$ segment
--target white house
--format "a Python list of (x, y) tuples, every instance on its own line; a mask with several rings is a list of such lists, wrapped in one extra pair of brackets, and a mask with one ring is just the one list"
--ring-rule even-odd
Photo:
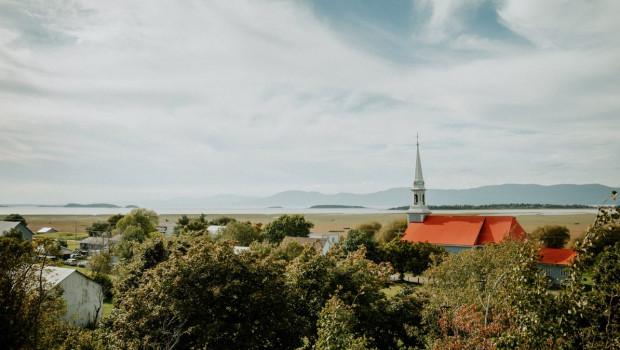
[(0, 221), (0, 237), (4, 235), (4, 233), (9, 231), (14, 228), (19, 230), (22, 234), (22, 239), (26, 239), (30, 241), (32, 241), (34, 233), (21, 222), (17, 221)]
[(86, 326), (90, 324), (94, 324), (102, 314), (103, 298), (102, 288), (99, 284), (84, 275), (78, 271), (73, 269), (49, 266), (44, 268), (44, 276), (46, 280), (53, 287), (62, 289), (62, 296), (67, 306), (66, 313), (64, 317), (65, 320), (79, 326)]
[(308, 238), (322, 239), (326, 239), (326, 241), (322, 249), (322, 254), (326, 254), (331, 248), (334, 245), (339, 242), (340, 234), (338, 233), (320, 234), (314, 233), (310, 233)]

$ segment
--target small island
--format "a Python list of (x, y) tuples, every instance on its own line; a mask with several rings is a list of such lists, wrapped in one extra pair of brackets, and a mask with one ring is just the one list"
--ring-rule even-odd
[(313, 205), (315, 206), (311, 206), (310, 209), (356, 209), (365, 208), (367, 207), (361, 206), (341, 205)]

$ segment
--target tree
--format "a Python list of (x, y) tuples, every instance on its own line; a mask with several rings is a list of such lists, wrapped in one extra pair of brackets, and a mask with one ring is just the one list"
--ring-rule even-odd
[[(43, 276), (43, 272), (48, 259), (42, 258), (36, 261), (37, 251), (32, 243), (14, 238), (0, 237), (0, 330), (0, 343), (4, 349), (14, 349), (46, 347), (53, 337), (50, 333), (58, 322), (58, 318), (64, 310), (59, 291), (52, 289)], [(41, 240), (39, 251), (46, 256), (45, 246), (51, 246), (51, 240)]]
[(20, 222), (25, 226), (27, 226), (27, 222), (25, 218), (22, 215), (18, 214), (10, 214), (6, 216), (5, 215), (4, 221), (19, 222)]
[(92, 237), (97, 237), (106, 235), (110, 235), (109, 234), (113, 228), (111, 224), (108, 222), (100, 221), (96, 221), (98, 222), (94, 222), (89, 226), (85, 228), (86, 232)]
[(156, 231), (155, 225), (157, 225), (159, 220), (158, 215), (154, 211), (142, 208), (133, 209), (133, 210), (122, 218), (116, 223), (116, 233), (125, 234), (125, 231), (130, 227), (135, 227), (141, 230), (145, 237), (150, 233)]
[(357, 324), (354, 312), (350, 306), (346, 305), (339, 299), (337, 295), (333, 295), (326, 303), (319, 315), (318, 325), (318, 338), (312, 350), (361, 350), (370, 349), (368, 340), (365, 336), (359, 337), (354, 336), (354, 329)]
[(106, 220), (108, 224), (109, 224), (111, 229), (115, 229), (118, 222), (119, 221), (123, 218), (124, 218), (125, 215), (119, 213), (111, 216)]
[(219, 234), (218, 240), (231, 240), (237, 242), (238, 245), (245, 246), (249, 246), (252, 242), (259, 241), (261, 237), (260, 232), (249, 222), (238, 222), (234, 221), (229, 223), (220, 235)]
[(225, 216), (221, 216), (216, 218), (215, 218), (209, 222), (210, 225), (223, 226), (227, 226), (228, 224), (236, 222), (236, 219), (231, 217)]
[(112, 264), (112, 257), (111, 253), (107, 252), (101, 252), (90, 257), (88, 266), (90, 270), (93, 274), (108, 274), (111, 272)]
[(366, 250), (366, 257), (370, 260), (377, 262), (381, 261), (381, 256), (378, 243), (374, 240), (372, 236), (367, 233), (363, 231), (355, 230), (350, 230), (347, 235), (343, 242), (344, 251), (350, 253), (358, 250), (361, 246), (365, 246)]
[(106, 323), (110, 344), (124, 348), (170, 348), (174, 344), (180, 348), (239, 348), (248, 349), (279, 348), (288, 349), (297, 347), (302, 343), (298, 334), (298, 318), (292, 309), (294, 299), (286, 282), (284, 273), (285, 263), (268, 257), (260, 258), (253, 254), (235, 254), (232, 245), (218, 242), (212, 243), (205, 237), (196, 237), (187, 252), (176, 251), (166, 260), (143, 272), (135, 288), (125, 291), (119, 301), (115, 319)]
[(379, 222), (373, 221), (369, 222), (363, 223), (355, 227), (355, 230), (361, 231), (365, 233), (371, 237), (375, 237), (378, 232), (380, 232), (382, 226)]
[(570, 232), (568, 228), (564, 226), (556, 225), (545, 225), (535, 229), (531, 235), (534, 239), (537, 239), (543, 242), (544, 246), (548, 248), (563, 248), (570, 238)]
[(378, 243), (387, 243), (391, 241), (398, 236), (404, 233), (408, 225), (407, 219), (403, 218), (404, 219), (398, 219), (391, 222), (384, 226), (378, 234), (377, 239)]
[(445, 248), (427, 243), (420, 243), (404, 241), (398, 237), (381, 247), (383, 259), (391, 263), (394, 268), (399, 274), (399, 279), (403, 281), (405, 272), (410, 272), (417, 276), (421, 274), (429, 268), (433, 262), (438, 263), (447, 255)]
[(310, 234), (310, 229), (314, 227), (313, 223), (306, 221), (303, 215), (296, 214), (291, 216), (284, 214), (277, 219), (267, 224), (263, 231), (263, 235), (270, 243), (280, 243), (285, 236), (306, 237)]

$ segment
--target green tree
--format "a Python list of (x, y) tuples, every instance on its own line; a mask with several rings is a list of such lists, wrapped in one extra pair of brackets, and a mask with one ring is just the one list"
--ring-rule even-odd
[(405, 272), (410, 272), (415, 275), (420, 275), (430, 267), (433, 262), (438, 263), (447, 255), (445, 248), (427, 243), (420, 243), (404, 241), (397, 237), (388, 244), (384, 244), (381, 248), (383, 258), (392, 264), (393, 268), (399, 273), (399, 279), (403, 281)]
[(97, 237), (107, 235), (109, 235), (113, 228), (109, 222), (99, 221), (93, 223), (85, 229), (89, 236), (94, 237), (92, 236)]
[(403, 218), (404, 219), (398, 219), (390, 222), (382, 228), (377, 237), (377, 241), (380, 243), (387, 243), (391, 241), (398, 236), (402, 236), (406, 229), (408, 225), (407, 219)]
[(144, 236), (148, 236), (152, 232), (156, 231), (155, 225), (157, 225), (159, 220), (158, 215), (154, 211), (142, 208), (136, 208), (138, 209), (133, 209), (130, 213), (126, 215), (117, 222), (115, 232), (121, 234), (125, 234), (125, 232), (129, 227), (133, 228), (137, 228), (141, 230)]
[(306, 221), (304, 216), (299, 214), (293, 215), (283, 215), (266, 225), (263, 231), (263, 235), (270, 243), (280, 243), (285, 236), (306, 237), (310, 234), (310, 229), (314, 227), (313, 223)]
[(107, 252), (101, 252), (90, 257), (88, 267), (90, 271), (94, 274), (107, 274), (111, 273), (112, 265), (112, 257), (111, 253)]
[(556, 225), (545, 225), (535, 229), (531, 234), (532, 238), (537, 239), (541, 241), (545, 247), (550, 248), (563, 248), (570, 238), (570, 232), (568, 228), (564, 226)]
[(10, 214), (6, 216), (5, 216), (3, 220), (5, 221), (20, 222), (25, 226), (27, 226), (27, 222), (25, 218), (22, 215), (18, 214)]
[(315, 350), (360, 350), (371, 349), (368, 339), (365, 336), (359, 337), (354, 336), (354, 329), (357, 324), (354, 312), (350, 306), (346, 305), (339, 299), (337, 295), (333, 295), (326, 303), (319, 315), (318, 325), (318, 338), (313, 348)]
[(234, 221), (228, 223), (228, 224), (218, 238), (220, 240), (229, 240), (237, 242), (238, 245), (245, 246), (249, 246), (252, 242), (259, 241), (261, 237), (260, 232), (249, 222), (238, 222)]
[(370, 221), (372, 222), (367, 222), (360, 224), (353, 229), (364, 232), (367, 234), (371, 237), (375, 237), (380, 231), (382, 227), (381, 223), (374, 221)]
[(110, 229), (115, 229), (117, 224), (125, 215), (118, 213), (120, 214), (116, 214), (109, 217), (108, 218), (106, 221), (110, 226)]
[(378, 243), (373, 239), (372, 235), (360, 230), (350, 230), (347, 235), (343, 242), (344, 251), (348, 253), (356, 251), (363, 245), (366, 249), (366, 257), (371, 260), (375, 262), (381, 261), (381, 254)]
[(115, 318), (107, 323), (108, 338), (116, 346), (131, 348), (147, 348), (162, 347), (169, 348), (174, 344), (180, 348), (241, 348), (245, 349), (274, 348), (294, 348), (302, 344), (297, 334), (297, 316), (290, 310), (294, 300), (284, 277), (285, 263), (268, 257), (260, 258), (253, 254), (235, 254), (232, 245), (224, 243), (211, 243), (204, 237), (196, 237), (187, 252), (176, 251), (165, 260), (142, 273), (135, 288), (127, 289), (119, 300)]
[(43, 276), (43, 272), (48, 261), (45, 257), (35, 261), (38, 251), (45, 256), (54, 252), (46, 252), (46, 247), (52, 245), (50, 240), (41, 240), (38, 249), (30, 242), (8, 237), (0, 237), (0, 330), (0, 342), (5, 349), (40, 348), (46, 348), (53, 339), (52, 332), (58, 322), (58, 318), (65, 310), (58, 290), (52, 289)]
[(236, 222), (237, 220), (234, 218), (226, 216), (219, 216), (221, 217), (217, 217), (212, 220), (209, 221), (210, 226), (211, 225), (222, 226), (227, 226), (228, 224)]

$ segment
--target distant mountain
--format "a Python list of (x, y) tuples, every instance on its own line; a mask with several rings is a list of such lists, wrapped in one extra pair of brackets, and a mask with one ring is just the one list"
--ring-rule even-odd
[[(482, 205), (516, 203), (570, 205), (574, 204), (587, 205), (600, 205), (608, 198), (614, 188), (598, 184), (576, 185), (565, 184), (548, 186), (529, 184), (505, 184), (503, 185), (485, 186), (471, 189), (451, 190), (441, 190), (429, 189), (426, 196), (428, 205)], [(295, 191), (287, 191), (264, 197), (255, 197), (235, 195), (221, 195), (198, 199), (184, 200), (179, 198), (173, 203), (167, 203), (166, 205), (228, 208), (243, 207), (247, 208), (274, 207), (306, 208), (318, 205), (325, 205), (379, 207), (396, 207), (411, 204), (411, 189), (403, 187), (366, 194), (343, 193), (331, 194), (324, 194), (317, 192)]]

